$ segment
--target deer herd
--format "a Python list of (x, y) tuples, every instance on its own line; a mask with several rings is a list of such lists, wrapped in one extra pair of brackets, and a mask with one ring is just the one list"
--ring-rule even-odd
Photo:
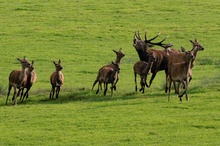
[[(156, 43), (151, 41), (153, 41), (160, 35), (158, 34), (154, 37), (148, 40), (146, 32), (144, 40), (141, 39), (139, 32), (135, 32), (133, 40), (133, 45), (138, 55), (140, 60), (136, 62), (133, 66), (135, 86), (135, 90), (137, 93), (137, 73), (140, 77), (140, 84), (141, 88), (138, 90), (143, 93), (145, 92), (145, 86), (149, 88), (153, 81), (156, 76), (157, 72), (164, 70), (165, 72), (165, 91), (168, 96), (168, 101), (170, 101), (170, 94), (172, 82), (174, 87), (175, 93), (177, 94), (181, 102), (182, 100), (182, 96), (185, 94), (187, 102), (189, 100), (187, 92), (188, 90), (188, 85), (192, 79), (192, 70), (198, 51), (203, 51), (204, 49), (199, 43), (197, 39), (193, 40), (195, 41), (189, 40), (192, 44), (192, 49), (187, 52), (185, 48), (181, 47), (181, 51), (173, 48), (171, 43), (167, 44), (162, 43), (167, 39), (167, 37), (160, 41)], [(36, 80), (37, 76), (34, 70), (34, 60), (30, 64), (25, 56), (23, 59), (16, 58), (21, 63), (22, 70), (14, 70), (10, 73), (9, 78), (9, 83), (7, 96), (6, 101), (6, 106), (7, 104), (9, 95), (12, 87), (14, 88), (14, 93), (12, 99), (15, 106), (17, 103), (17, 97), (20, 96), (21, 103), (26, 98), (28, 98), (28, 93), (33, 84)], [(94, 86), (98, 83), (98, 87), (96, 93), (97, 95), (100, 89), (102, 91), (102, 82), (104, 85), (104, 97), (108, 89), (108, 84), (111, 84), (111, 97), (113, 94), (113, 90), (116, 90), (116, 85), (119, 80), (120, 67), (120, 60), (126, 55), (122, 52), (122, 48), (120, 48), (119, 51), (113, 50), (116, 55), (116, 59), (114, 63), (113, 60), (111, 63), (101, 67), (98, 71), (98, 73), (91, 90), (93, 90)], [(52, 86), (52, 89), (50, 93), (49, 99), (53, 99), (55, 93), (57, 98), (58, 98), (60, 90), (64, 82), (64, 76), (61, 71), (62, 69), (61, 62), (59, 59), (58, 63), (53, 62), (55, 66), (56, 70), (51, 74), (50, 78), (50, 82)], [(152, 74), (148, 85), (147, 81), (147, 76)], [(164, 49), (153, 49), (154, 46), (158, 46)], [(183, 89), (182, 93), (180, 93), (180, 89)], [(26, 87), (26, 93), (23, 92)]]

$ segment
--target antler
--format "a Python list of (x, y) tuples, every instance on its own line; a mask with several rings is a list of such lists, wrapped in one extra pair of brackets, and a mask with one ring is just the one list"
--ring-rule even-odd
[(147, 41), (146, 31), (145, 34), (145, 43), (151, 43), (151, 41), (157, 38), (160, 34), (160, 32), (154, 37), (148, 40)]
[(135, 40), (135, 37), (140, 40), (141, 40), (141, 38), (139, 32), (138, 30), (138, 36), (135, 31), (134, 38)]
[(145, 43), (147, 43), (153, 45), (161, 46), (161, 47), (165, 48), (165, 49), (170, 47), (174, 45), (170, 43), (168, 44), (163, 44), (163, 42), (170, 36), (165, 37), (164, 39), (157, 43), (150, 42), (153, 40), (157, 38), (160, 34), (159, 32), (155, 37), (154, 37), (148, 40), (147, 41), (146, 32), (145, 34)]

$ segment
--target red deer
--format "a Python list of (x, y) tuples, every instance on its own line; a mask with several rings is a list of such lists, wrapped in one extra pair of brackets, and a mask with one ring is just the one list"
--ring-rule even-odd
[(151, 73), (151, 69), (153, 64), (153, 61), (155, 61), (155, 59), (153, 55), (153, 52), (151, 52), (150, 51), (149, 56), (148, 62), (143, 61), (139, 61), (135, 63), (133, 67), (135, 80), (135, 90), (137, 93), (137, 83), (136, 78), (137, 74), (140, 75), (141, 80), (140, 81), (141, 87), (140, 92), (141, 90), (143, 94), (144, 92), (145, 85), (146, 87), (150, 87), (149, 86), (146, 81), (147, 79), (147, 75)]
[(60, 71), (64, 68), (61, 66), (61, 60), (59, 60), (57, 64), (54, 60), (53, 62), (55, 66), (56, 70), (57, 71), (54, 71), (50, 77), (50, 82), (52, 86), (52, 89), (50, 93), (50, 99), (53, 99), (54, 93), (55, 91), (56, 93), (56, 98), (58, 98), (60, 90), (64, 82), (64, 76), (62, 72)]
[[(26, 73), (27, 73), (27, 81), (23, 88), (19, 90), (18, 94), (18, 96), (21, 90), (21, 97), (20, 99), (22, 103), (24, 99), (24, 98), (28, 98), (28, 93), (32, 86), (35, 82), (37, 78), (37, 76), (34, 70), (34, 61), (32, 61), (32, 62)], [(26, 91), (23, 95), (24, 90), (25, 87), (26, 89)]]
[[(113, 94), (113, 89), (115, 85), (116, 79), (117, 81), (119, 71), (120, 69), (119, 70), (119, 65), (116, 63), (112, 62), (112, 66), (111, 67), (107, 66), (102, 68), (101, 70), (100, 68), (100, 75), (98, 76), (97, 77), (96, 81), (97, 79), (99, 83), (98, 88), (96, 92), (96, 94), (98, 94), (100, 86), (101, 86), (101, 83), (104, 83), (104, 95), (105, 97), (108, 87), (109, 82), (111, 85), (112, 83), (111, 90), (111, 97)], [(112, 67), (113, 65), (113, 69)]]
[(30, 63), (27, 60), (25, 56), (23, 60), (22, 60), (18, 58), (16, 59), (21, 63), (22, 69), (23, 70), (14, 70), (10, 73), (9, 78), (9, 84), (7, 96), (6, 101), (6, 106), (7, 104), (8, 98), (12, 87), (14, 88), (14, 92), (13, 97), (14, 105), (18, 104), (17, 103), (17, 96), (18, 94), (17, 89), (21, 89), (22, 88), (25, 83), (26, 85), (27, 79), (27, 73), (26, 68), (30, 67)]
[[(154, 52), (155, 61), (154, 61), (151, 69), (152, 75), (150, 80), (149, 87), (150, 87), (158, 71), (165, 70), (166, 78), (168, 74), (168, 59), (167, 50), (165, 50), (173, 45), (171, 44), (163, 44), (167, 37), (161, 41), (157, 43), (150, 42), (159, 36), (159, 34), (152, 38), (148, 40), (145, 32), (145, 41), (141, 40), (141, 38), (139, 34), (137, 35), (135, 32), (133, 43), (133, 45), (137, 52), (139, 56), (140, 60), (140, 61), (144, 61), (147, 62), (149, 58), (149, 56), (146, 51), (150, 50), (150, 51)], [(158, 50), (152, 49), (150, 48), (154, 45), (157, 45), (162, 47), (166, 49), (164, 50)], [(180, 52), (178, 51), (173, 49), (169, 49), (173, 52)]]
[[(113, 50), (114, 53), (115, 51), (116, 57), (115, 63), (118, 64), (119, 67), (121, 59), (126, 55), (122, 52), (122, 48), (120, 48), (119, 51), (117, 51)], [(103, 68), (108, 67), (114, 68), (114, 66), (111, 62), (111, 64), (106, 65), (99, 69), (99, 70), (96, 80), (94, 82), (91, 90), (93, 90), (94, 87), (98, 81), (97, 79), (98, 79), (101, 74), (100, 72)], [(118, 77), (117, 80), (116, 80), (113, 88), (114, 88), (115, 91), (116, 89), (116, 85), (119, 79)], [(100, 84), (100, 89), (102, 89), (101, 85)]]
[(181, 102), (182, 101), (182, 97), (185, 93), (186, 97), (186, 100), (188, 100), (188, 95), (187, 95), (189, 79), (191, 75), (191, 63), (194, 58), (193, 52), (191, 51), (183, 53), (185, 54), (185, 58), (184, 62), (178, 63), (173, 63), (169, 65), (169, 69), (168, 73), (167, 82), (166, 82), (168, 89), (168, 101), (170, 101), (170, 97), (171, 83), (175, 81), (180, 82), (182, 84), (183, 84), (185, 90), (181, 95), (179, 92), (179, 97)]
[[(168, 64), (171, 65), (173, 63), (177, 63), (184, 62), (185, 58), (185, 53), (172, 53), (172, 51), (169, 55), (169, 60)], [(194, 43), (191, 39), (190, 42), (192, 43), (193, 47), (191, 51), (193, 52), (194, 57), (191, 62), (191, 68), (195, 67), (194, 66), (194, 63), (197, 56), (198, 51), (203, 51), (204, 49), (199, 43), (197, 39), (195, 39)], [(179, 83), (177, 89), (174, 81), (174, 86), (176, 94), (177, 93), (179, 93), (179, 88), (180, 84)], [(182, 47), (181, 46), (181, 50), (186, 52), (184, 48)], [(189, 82), (190, 80), (191, 82), (192, 77), (191, 75)]]

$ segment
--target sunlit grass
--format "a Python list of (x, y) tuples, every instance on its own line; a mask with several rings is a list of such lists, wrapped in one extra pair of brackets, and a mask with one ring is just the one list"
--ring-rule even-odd
[[(0, 108), (1, 113), (0, 128), (2, 132), (0, 139), (0, 145), (159, 145), (219, 145), (220, 128), (219, 121), (219, 85), (220, 81), (219, 70), (219, 24), (219, 2), (215, 0), (211, 2), (206, 0), (198, 1), (119, 1), (34, 1), (20, 0), (22, 1), (0, 1), (0, 14), (1, 18), (0, 29), (1, 58), (0, 65)], [(189, 85), (188, 95), (190, 100), (187, 102), (184, 97), (182, 104), (172, 88), (171, 95), (171, 101), (167, 103), (167, 95), (164, 91), (165, 79), (164, 70), (158, 73), (151, 87), (146, 89), (146, 94), (135, 93), (133, 69), (133, 65), (139, 58), (132, 44), (134, 32), (139, 30), (143, 39), (145, 31), (150, 38), (161, 32), (160, 36), (155, 41), (159, 41), (168, 35), (170, 36), (164, 43), (172, 42), (177, 50), (182, 46), (189, 50), (193, 49), (189, 40), (198, 39), (205, 49), (199, 52), (193, 70), (193, 78)], [(21, 68), (16, 59), (24, 56), (35, 61), (35, 70), (37, 74), (37, 80), (29, 93), (29, 98), (22, 103), (18, 102), (18, 106), (12, 106), (11, 98), (14, 90), (11, 91), (10, 99), (6, 107), (5, 104), (9, 74), (12, 70)], [(109, 89), (107, 96), (103, 97), (103, 91), (95, 95), (97, 87), (91, 92), (92, 85), (97, 75), (99, 68), (115, 60), (115, 55), (111, 49), (117, 50), (121, 48), (126, 56), (122, 60), (120, 66), (121, 70), (116, 90), (111, 98)], [(51, 88), (49, 77), (55, 69), (52, 61), (56, 61), (61, 58), (65, 80), (59, 99), (49, 100), (49, 95)]]

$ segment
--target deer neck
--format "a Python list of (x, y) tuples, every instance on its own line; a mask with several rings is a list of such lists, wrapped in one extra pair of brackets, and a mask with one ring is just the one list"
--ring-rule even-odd
[(148, 58), (149, 58), (146, 52), (141, 51), (137, 51), (138, 55), (139, 55), (139, 59), (142, 61), (148, 62)]
[(21, 73), (19, 77), (19, 82), (20, 80), (21, 84), (24, 79), (26, 74), (26, 69), (24, 68), (22, 68)]
[(192, 59), (188, 60), (185, 62), (184, 74), (185, 73), (188, 77), (188, 73), (191, 68), (192, 64), (190, 63), (192, 63)]
[(150, 61), (150, 58), (147, 65), (144, 69), (143, 72), (147, 74), (149, 73), (151, 68), (152, 68), (153, 62), (154, 61)]
[(56, 82), (57, 84), (61, 84), (61, 82), (60, 75), (61, 71), (56, 70)]
[(121, 58), (116, 58), (116, 59), (115, 63), (119, 65), (121, 60)]

